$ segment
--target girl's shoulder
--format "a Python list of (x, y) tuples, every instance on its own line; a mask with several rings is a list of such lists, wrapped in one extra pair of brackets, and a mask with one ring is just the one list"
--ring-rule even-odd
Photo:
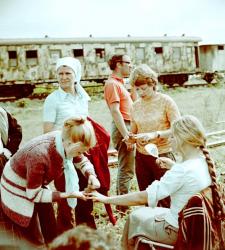
[(207, 165), (207, 164), (204, 157), (203, 156), (199, 156), (199, 157), (192, 159), (187, 160), (180, 163), (175, 163), (173, 167), (176, 169), (180, 169), (178, 170), (185, 172), (183, 173), (188, 173), (189, 171), (193, 171), (193, 169), (197, 169), (202, 167), (206, 167)]
[(186, 166), (185, 162), (177, 162), (172, 166), (171, 170), (177, 172), (185, 172), (185, 166)]

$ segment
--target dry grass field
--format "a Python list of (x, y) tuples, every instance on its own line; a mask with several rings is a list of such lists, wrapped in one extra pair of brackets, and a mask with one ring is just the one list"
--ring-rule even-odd
[[(225, 88), (224, 84), (218, 84), (217, 86), (184, 88), (179, 87), (174, 89), (168, 89), (164, 88), (161, 90), (172, 97), (178, 105), (179, 108), (182, 114), (191, 114), (196, 116), (201, 120), (205, 127), (207, 132), (222, 130), (225, 130)], [(23, 128), (23, 143), (36, 136), (42, 133), (42, 112), (43, 100), (35, 100), (24, 99), (11, 102), (2, 102), (1, 105), (5, 107), (14, 114)], [(123, 217), (115, 212), (118, 219), (117, 225), (113, 227), (109, 222), (102, 204), (96, 204), (94, 212), (97, 220), (98, 226), (106, 232), (109, 232), (119, 245), (119, 241), (126, 218), (127, 214)], [(90, 105), (90, 116), (100, 123), (110, 132), (111, 117), (101, 94), (99, 97), (93, 96)], [(225, 145), (219, 147), (210, 149), (211, 154), (216, 162), (218, 171), (218, 177), (221, 182), (224, 182), (225, 166), (224, 160), (225, 156)], [(116, 168), (111, 168), (111, 188), (110, 193), (115, 195), (115, 190)], [(132, 191), (137, 189), (135, 178), (132, 184)], [(213, 141), (220, 139), (218, 136), (210, 139)]]

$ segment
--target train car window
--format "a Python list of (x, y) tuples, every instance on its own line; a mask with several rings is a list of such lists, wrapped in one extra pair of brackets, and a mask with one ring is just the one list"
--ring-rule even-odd
[(163, 47), (155, 47), (154, 49), (156, 54), (162, 54), (163, 52)]
[(17, 65), (17, 51), (8, 51), (9, 65), (9, 67), (16, 67)]
[(200, 65), (199, 64), (199, 58), (198, 47), (196, 46), (194, 47), (195, 53), (195, 60), (196, 66), (198, 69)]
[(126, 52), (125, 48), (115, 48), (115, 54), (122, 55), (126, 54)]
[(79, 57), (83, 57), (84, 55), (84, 50), (82, 49), (73, 49), (73, 54), (75, 58)]
[(193, 52), (192, 47), (188, 46), (187, 48), (186, 46), (186, 52), (187, 62), (190, 66), (192, 64), (193, 60)]
[(192, 47), (187, 47), (186, 50), (187, 54), (192, 56)]
[(60, 57), (61, 59), (61, 50), (50, 50), (50, 54), (51, 62), (52, 64), (56, 64), (56, 62)]
[(27, 65), (34, 66), (32, 65), (37, 65), (38, 63), (38, 55), (37, 50), (27, 50), (26, 53), (26, 61)]
[(137, 60), (144, 61), (145, 57), (145, 53), (144, 48), (136, 48), (136, 58)]
[(97, 48), (95, 49), (96, 57), (99, 58), (104, 58), (105, 56), (105, 49), (101, 48)]
[(218, 50), (224, 50), (224, 45), (218, 45)]
[(181, 48), (179, 47), (173, 47), (173, 61), (177, 61), (181, 59)]

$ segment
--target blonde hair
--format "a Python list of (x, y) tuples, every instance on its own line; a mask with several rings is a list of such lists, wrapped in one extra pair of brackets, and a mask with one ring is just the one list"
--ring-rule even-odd
[(74, 118), (70, 118), (65, 121), (64, 124), (62, 132), (62, 138), (65, 140), (69, 140), (73, 142), (73, 143), (80, 142), (81, 142), (86, 146), (90, 148), (94, 147), (96, 144), (96, 138), (94, 130), (92, 125), (86, 118), (80, 117), (72, 117)]
[(130, 78), (130, 82), (131, 86), (140, 86), (146, 84), (150, 85), (148, 86), (153, 86), (154, 91), (158, 82), (158, 76), (156, 72), (152, 70), (149, 66), (145, 64), (142, 64), (138, 66), (131, 72)]
[(210, 156), (209, 152), (206, 147), (206, 136), (205, 131), (202, 125), (199, 120), (195, 117), (190, 115), (185, 115), (173, 122), (171, 130), (175, 140), (179, 143), (177, 144), (184, 142), (190, 144), (195, 147), (199, 147), (202, 151), (204, 155), (208, 165), (209, 174), (210, 174), (212, 180), (211, 189), (212, 189), (213, 205), (215, 213), (215, 218), (213, 219), (220, 220), (225, 217), (224, 205), (221, 192), (217, 183), (215, 167), (214, 163)]
[(179, 118), (173, 122), (172, 127), (172, 132), (174, 136), (174, 137), (178, 143), (185, 142), (195, 147), (199, 147), (206, 144), (206, 136), (205, 131), (202, 125), (199, 120), (195, 117), (190, 115), (186, 115)]

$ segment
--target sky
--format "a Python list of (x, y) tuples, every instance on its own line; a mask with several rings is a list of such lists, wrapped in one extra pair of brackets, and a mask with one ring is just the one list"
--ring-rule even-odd
[(0, 0), (0, 39), (9, 38), (42, 38), (46, 36), (54, 38), (60, 38), (87, 37), (91, 34), (94, 37), (126, 37), (128, 34), (134, 37), (163, 36), (165, 33), (168, 36), (181, 36), (183, 33), (186, 36), (196, 36), (202, 38), (202, 44), (213, 43), (225, 43), (225, 0)]

